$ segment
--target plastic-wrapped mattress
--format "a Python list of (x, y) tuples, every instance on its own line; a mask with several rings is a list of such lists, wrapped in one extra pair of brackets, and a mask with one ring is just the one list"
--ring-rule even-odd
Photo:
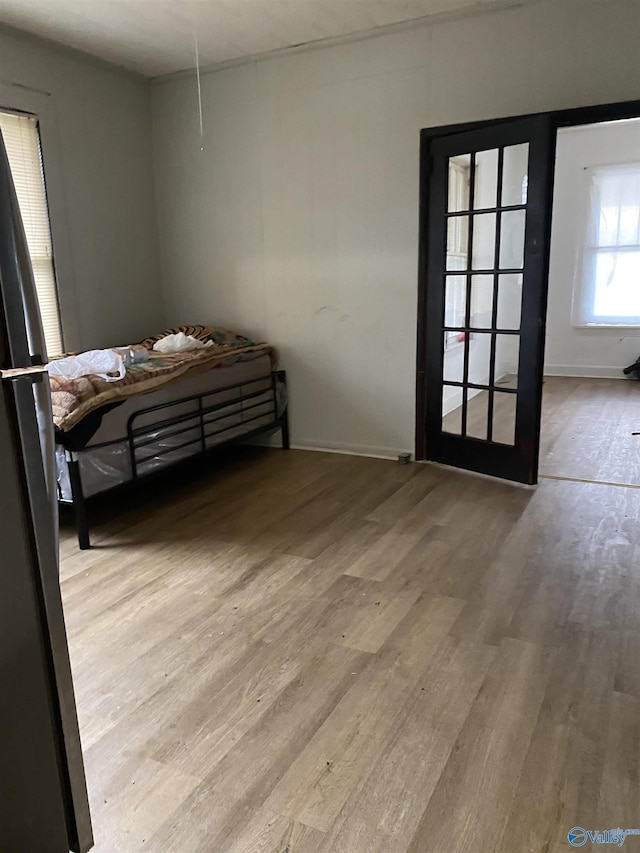
[[(277, 387), (274, 395), (270, 356), (266, 354), (236, 362), (230, 366), (221, 366), (189, 378), (177, 381), (148, 394), (132, 397), (104, 414), (100, 425), (83, 449), (73, 452), (79, 463), (84, 495), (88, 497), (181, 460), (270, 424), (283, 412), (286, 403), (284, 386)], [(58, 487), (60, 501), (71, 502), (72, 498), (67, 461), (68, 452), (60, 444), (57, 448)]]

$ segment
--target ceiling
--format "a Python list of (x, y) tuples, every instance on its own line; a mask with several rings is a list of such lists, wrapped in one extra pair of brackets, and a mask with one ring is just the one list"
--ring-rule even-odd
[(0, 22), (93, 55), (149, 77), (154, 77), (192, 68), (194, 64), (195, 31), (197, 35), (200, 65), (204, 67), (314, 42), (370, 32), (377, 29), (435, 15), (458, 14), (478, 10), (520, 5), (531, 0), (0, 0)]

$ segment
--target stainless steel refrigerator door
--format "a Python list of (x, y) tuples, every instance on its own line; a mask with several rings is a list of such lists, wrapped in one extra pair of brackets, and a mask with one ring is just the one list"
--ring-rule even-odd
[(40, 447), (44, 469), (45, 480), (48, 497), (49, 510), (52, 519), (54, 535), (54, 543), (57, 554), (59, 543), (59, 524), (56, 463), (55, 450), (55, 439), (53, 423), (53, 415), (48, 376), (47, 374), (42, 382), (34, 383), (32, 387), (32, 397), (37, 419)]
[[(31, 535), (45, 630), (44, 639), (48, 659), (52, 701), (60, 754), (60, 771), (65, 791), (70, 848), (78, 853), (85, 853), (93, 844), (92, 832), (75, 701), (58, 575), (57, 531), (50, 512), (50, 504), (40, 450), (40, 438), (37, 418), (34, 406), (32, 384), (35, 378), (31, 375), (5, 381), (3, 386), (9, 385), (11, 393), (8, 402), (13, 404), (17, 421), (20, 457), (22, 462), (31, 529)], [(48, 385), (48, 375), (44, 373), (35, 380)]]
[(60, 771), (61, 762), (55, 704), (51, 696), (56, 687), (51, 683), (50, 642), (47, 625), (42, 613), (42, 588), (33, 541), (33, 528), (21, 456), (16, 447), (17, 424), (13, 404), (4, 405), (12, 395), (5, 383), (0, 383), (0, 469), (2, 473), (2, 488), (0, 492), (0, 540), (3, 546), (0, 566), (0, 718), (0, 846), (2, 850), (35, 853), (69, 853), (67, 794)]

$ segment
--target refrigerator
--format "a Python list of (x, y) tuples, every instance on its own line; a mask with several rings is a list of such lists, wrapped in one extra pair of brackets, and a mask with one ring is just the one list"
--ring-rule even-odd
[(0, 646), (0, 853), (83, 853), (94, 846), (59, 581), (57, 505), (53, 425), (46, 363), (46, 350), (28, 250), (5, 149), (0, 132)]

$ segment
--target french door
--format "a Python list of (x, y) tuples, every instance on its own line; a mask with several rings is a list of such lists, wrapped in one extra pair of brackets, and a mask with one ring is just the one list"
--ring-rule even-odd
[(426, 336), (425, 345), (426, 459), (527, 484), (537, 481), (552, 188), (554, 132), (546, 115), (497, 123), (470, 131), (430, 137), (426, 156), (428, 170), (422, 183), (421, 276), (426, 277)]

